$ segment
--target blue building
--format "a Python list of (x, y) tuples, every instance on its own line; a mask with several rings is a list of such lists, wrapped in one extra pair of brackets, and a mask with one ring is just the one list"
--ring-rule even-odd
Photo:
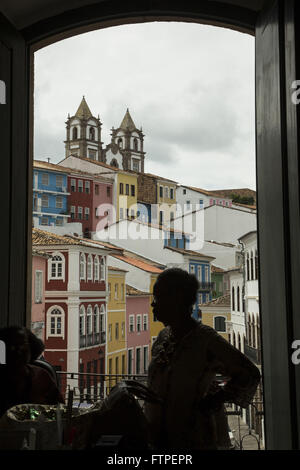
[(68, 170), (62, 168), (57, 165), (39, 161), (34, 161), (33, 178), (33, 216), (34, 226), (62, 226), (66, 224), (70, 215), (68, 215), (68, 203), (67, 180)]
[(212, 300), (212, 293), (211, 270), (210, 261), (200, 260), (196, 258), (190, 258), (189, 268), (189, 272), (197, 277), (199, 284), (199, 289), (197, 301), (194, 307), (192, 316), (196, 319), (198, 319), (198, 310), (201, 309), (201, 304), (205, 304)]

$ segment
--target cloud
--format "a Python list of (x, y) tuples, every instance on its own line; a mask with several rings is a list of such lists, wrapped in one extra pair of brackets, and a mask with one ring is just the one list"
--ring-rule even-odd
[(65, 123), (68, 113), (73, 116), (84, 94), (93, 114), (99, 115), (102, 122), (102, 140), (106, 146), (110, 141), (111, 127), (119, 127), (128, 106), (137, 128), (142, 127), (145, 135), (146, 171), (157, 173), (188, 185), (211, 188), (255, 185), (255, 165), (254, 50), (254, 37), (222, 28), (188, 23), (155, 22), (113, 27), (80, 35), (54, 44), (37, 52), (35, 56), (35, 158), (51, 157), (51, 161), (59, 161), (64, 154)]

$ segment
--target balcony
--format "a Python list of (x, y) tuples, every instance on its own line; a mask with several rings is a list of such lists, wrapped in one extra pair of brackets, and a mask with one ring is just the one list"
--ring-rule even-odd
[(254, 348), (245, 343), (244, 349), (244, 353), (248, 359), (249, 359), (257, 365), (261, 365), (261, 350), (256, 348)]
[(214, 283), (212, 282), (199, 282), (199, 290), (202, 291), (209, 291), (213, 290)]
[(79, 343), (79, 347), (82, 348), (94, 346), (98, 345), (103, 344), (106, 342), (106, 333), (104, 330), (104, 332), (89, 334), (80, 336)]

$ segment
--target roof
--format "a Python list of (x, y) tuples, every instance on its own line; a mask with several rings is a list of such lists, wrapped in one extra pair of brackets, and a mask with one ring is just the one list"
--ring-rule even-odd
[(223, 269), (214, 265), (211, 265), (211, 272), (214, 273), (224, 273), (227, 271)]
[[(197, 192), (208, 196), (211, 197), (215, 196), (216, 197), (221, 197), (219, 196), (213, 192), (208, 190), (205, 190), (200, 188), (188, 186), (182, 186), (188, 189), (190, 189)], [(228, 197), (228, 199), (232, 199), (230, 198)]]
[(116, 267), (112, 266), (108, 266), (108, 270), (110, 271), (123, 272), (127, 273), (129, 271)]
[[(216, 306), (220, 307), (224, 306), (225, 307), (231, 307), (231, 300), (230, 293), (228, 293), (215, 299), (203, 305), (203, 307), (212, 307)], [(201, 305), (200, 310), (202, 307)]]
[(250, 231), (245, 234), (244, 234), (241, 236), (240, 236), (238, 240), (240, 240), (238, 241), (242, 240), (250, 235), (255, 234), (257, 234), (257, 231), (255, 230), (251, 231)]
[[(95, 161), (97, 160), (92, 160), (88, 158), (82, 157), (76, 155), (76, 160), (77, 159), (89, 162), (90, 163), (106, 168), (115, 172), (118, 172), (118, 170), (121, 171), (118, 168), (114, 167), (103, 162)], [(62, 161), (64, 161), (68, 159), (70, 157), (75, 157), (74, 155), (69, 155), (69, 156), (63, 159)], [(72, 169), (74, 170), (72, 171), (78, 171), (76, 170)]]
[(93, 117), (91, 112), (87, 104), (84, 95), (83, 97), (75, 115), (77, 117), (81, 119), (87, 119), (91, 117)]
[(43, 246), (47, 245), (51, 246), (60, 245), (76, 245), (90, 247), (101, 248), (106, 251), (106, 247), (97, 246), (97, 242), (93, 242), (93, 240), (86, 239), (69, 235), (60, 235), (53, 233), (34, 228), (32, 231), (32, 242), (33, 246)]
[(176, 184), (178, 184), (177, 182), (166, 178), (161, 176), (149, 173), (144, 173), (140, 176), (145, 176), (145, 175), (150, 177), (164, 181), (169, 182)]
[(120, 125), (120, 128), (124, 130), (127, 130), (132, 131), (137, 130), (137, 129), (133, 121), (129, 112), (129, 111), (128, 107), (127, 110), (123, 119)]
[(49, 258), (49, 255), (39, 250), (33, 248), (32, 251), (32, 256), (38, 256), (46, 258)]
[(33, 165), (34, 168), (37, 169), (44, 169), (56, 171), (64, 173), (68, 173), (69, 171), (69, 169), (61, 166), (57, 164), (50, 163), (38, 160), (34, 160)]
[(165, 245), (164, 249), (168, 249), (172, 251), (177, 252), (184, 255), (195, 256), (200, 257), (204, 257), (211, 260), (215, 259), (216, 258), (202, 253), (190, 250), (183, 249), (166, 246)]
[(231, 204), (247, 208), (254, 210), (258, 209), (257, 208), (257, 206), (255, 205), (243, 204), (235, 202), (234, 202)]
[(163, 270), (163, 268), (156, 267), (155, 265), (137, 258), (129, 256), (126, 254), (123, 255), (113, 254), (113, 257), (131, 265), (139, 269), (141, 269), (147, 272), (160, 274)]
[(111, 228), (111, 226), (126, 222), (135, 223), (142, 225), (147, 226), (150, 228), (154, 228), (165, 232), (180, 233), (183, 235), (191, 235), (191, 234), (187, 232), (183, 232), (182, 230), (172, 228), (172, 227), (165, 226), (146, 222), (136, 219), (133, 220), (125, 218), (124, 219), (120, 219), (110, 225)]
[(126, 285), (126, 295), (133, 296), (149, 296), (152, 294), (145, 292), (141, 291), (127, 284)]

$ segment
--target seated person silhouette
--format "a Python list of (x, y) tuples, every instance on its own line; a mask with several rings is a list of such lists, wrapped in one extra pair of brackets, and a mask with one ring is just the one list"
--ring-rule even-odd
[(42, 353), (44, 349), (44, 345), (42, 341), (37, 338), (26, 328), (13, 326), (0, 329), (0, 339), (6, 344), (6, 364), (0, 364), (0, 371), (1, 382), (0, 393), (0, 416), (2, 416), (7, 410), (15, 405), (27, 403), (38, 404), (51, 404), (64, 403), (63, 398), (58, 389), (53, 378), (45, 369), (29, 363), (38, 358)]
[[(164, 405), (145, 403), (145, 414), (148, 420), (150, 431), (150, 444), (152, 448), (167, 449), (191, 449), (214, 450), (231, 448), (224, 403), (229, 401), (246, 408), (250, 404), (260, 380), (260, 373), (257, 367), (213, 329), (191, 318), (192, 308), (196, 301), (199, 285), (196, 276), (177, 268), (164, 270), (159, 276), (154, 286), (152, 307), (154, 316), (166, 326), (159, 334), (152, 348), (152, 359), (149, 366), (148, 379), (148, 387), (162, 399)], [(216, 373), (228, 378), (225, 387), (217, 386)]]

